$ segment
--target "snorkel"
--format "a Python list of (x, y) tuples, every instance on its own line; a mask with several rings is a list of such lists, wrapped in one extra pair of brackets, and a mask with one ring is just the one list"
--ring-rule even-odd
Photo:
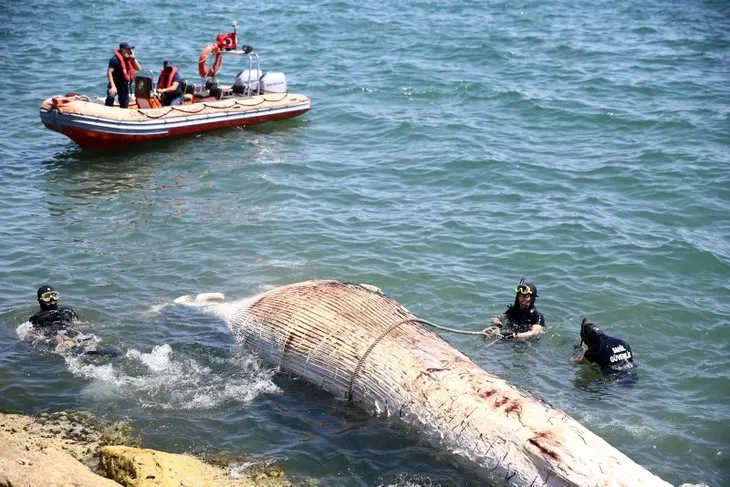
[(536, 285), (526, 281), (526, 277), (524, 275), (517, 285), (515, 289), (515, 299), (514, 304), (516, 308), (521, 308), (520, 303), (520, 296), (529, 295), (530, 299), (529, 304), (527, 309), (533, 308), (535, 303), (535, 299), (538, 297)]

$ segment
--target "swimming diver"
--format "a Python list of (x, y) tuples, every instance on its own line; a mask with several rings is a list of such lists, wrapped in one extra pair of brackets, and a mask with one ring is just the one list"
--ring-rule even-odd
[(489, 336), (497, 336), (501, 334), (502, 338), (524, 340), (540, 335), (544, 331), (545, 323), (544, 317), (535, 306), (535, 300), (538, 296), (536, 285), (525, 281), (525, 277), (522, 277), (515, 290), (515, 299), (513, 304), (501, 315), (496, 316), (491, 319), (493, 326), (484, 331)]
[(29, 318), (29, 322), (33, 325), (31, 336), (34, 340), (43, 340), (47, 342), (55, 341), (55, 351), (60, 352), (69, 350), (76, 355), (102, 355), (113, 357), (121, 355), (121, 351), (115, 347), (96, 348), (97, 337), (79, 332), (74, 326), (79, 321), (79, 317), (72, 307), (58, 307), (59, 293), (51, 286), (46, 284), (38, 288), (37, 295), (40, 310)]

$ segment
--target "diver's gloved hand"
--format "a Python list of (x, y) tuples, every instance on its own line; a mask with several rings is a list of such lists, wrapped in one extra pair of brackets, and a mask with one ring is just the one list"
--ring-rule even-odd
[(501, 333), (500, 329), (496, 326), (492, 326), (484, 329), (482, 333), (487, 337), (495, 337), (500, 335)]

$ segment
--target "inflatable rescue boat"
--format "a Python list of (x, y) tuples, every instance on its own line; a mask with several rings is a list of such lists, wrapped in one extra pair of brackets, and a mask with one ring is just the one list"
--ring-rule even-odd
[[(233, 127), (245, 126), (293, 118), (307, 112), (311, 107), (311, 101), (307, 96), (288, 92), (285, 74), (280, 72), (265, 73), (260, 69), (259, 56), (249, 45), (237, 50), (236, 32), (229, 34), (219, 34), (216, 43), (204, 47), (198, 63), (202, 82), (198, 84), (183, 83), (184, 102), (178, 105), (163, 106), (151, 76), (139, 75), (135, 77), (129, 107), (125, 109), (116, 106), (105, 106), (105, 98), (92, 98), (74, 93), (49, 98), (43, 101), (40, 108), (40, 120), (49, 129), (67, 136), (83, 148), (105, 149), (136, 145), (144, 142), (200, 133)], [(222, 65), (224, 55), (228, 57), (237, 56), (247, 62), (230, 85), (219, 84), (216, 77)], [(211, 68), (205, 64), (210, 57), (215, 57)]]

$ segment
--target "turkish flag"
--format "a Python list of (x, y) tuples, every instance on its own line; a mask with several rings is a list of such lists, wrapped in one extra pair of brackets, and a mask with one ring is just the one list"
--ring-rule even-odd
[(216, 38), (216, 44), (219, 49), (226, 50), (234, 50), (237, 46), (237, 35), (234, 31), (233, 33), (222, 34), (218, 34)]

